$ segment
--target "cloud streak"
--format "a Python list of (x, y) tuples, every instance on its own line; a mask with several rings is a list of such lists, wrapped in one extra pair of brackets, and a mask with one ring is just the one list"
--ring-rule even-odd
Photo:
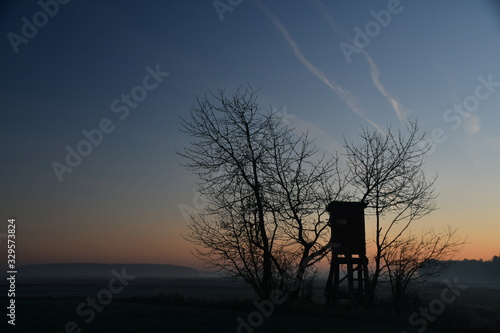
[[(377, 89), (388, 101), (400, 121), (405, 121), (409, 112), (404, 107), (393, 95), (390, 91), (388, 91), (380, 80), (380, 72), (374, 60), (365, 49), (359, 49), (367, 61), (370, 66), (370, 73), (372, 81)], [(355, 45), (353, 38), (342, 30), (338, 26), (326, 7), (318, 0), (310, 0), (310, 2), (329, 24), (335, 33), (348, 40), (351, 45)]]
[(365, 120), (373, 126), (380, 132), (384, 132), (380, 126), (368, 118), (367, 116), (358, 104), (358, 101), (355, 95), (332, 80), (323, 72), (315, 66), (305, 57), (297, 43), (291, 36), (284, 24), (259, 0), (255, 0), (259, 8), (265, 15), (269, 17), (277, 29), (283, 36), (293, 51), (295, 55), (304, 66), (314, 75), (340, 97), (353, 112)]

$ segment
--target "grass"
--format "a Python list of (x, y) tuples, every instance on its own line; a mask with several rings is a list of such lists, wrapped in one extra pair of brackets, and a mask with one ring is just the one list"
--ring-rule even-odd
[[(95, 319), (88, 324), (83, 320), (89, 318), (76, 315), (75, 308), (83, 299), (70, 297), (64, 298), (17, 298), (18, 305), (16, 316), (16, 328), (9, 327), (4, 320), (0, 326), (0, 332), (24, 332), (28, 333), (49, 332), (56, 333), (65, 332), (65, 326), (67, 322), (72, 321), (76, 322), (81, 332), (93, 332), (97, 333), (112, 332), (128, 333), (147, 332), (171, 332), (188, 333), (204, 332), (209, 333), (238, 332), (238, 317), (245, 319), (256, 309), (251, 307), (247, 310), (243, 310), (247, 305), (237, 302), (239, 309), (224, 308), (221, 303), (215, 307), (208, 307), (203, 303), (178, 305), (168, 304), (179, 298), (163, 296), (160, 303), (158, 296), (149, 300), (145, 298), (117, 299), (105, 307), (101, 312), (97, 313)], [(299, 309), (286, 308), (275, 312), (253, 331), (278, 333), (283, 332), (333, 332), (337, 333), (358, 332), (383, 333), (392, 332), (399, 333), (407, 326), (396, 323), (377, 323), (337, 318), (321, 315), (310, 315), (293, 313)], [(239, 332), (252, 332), (242, 328)], [(168, 298), (168, 302), (162, 301)]]
[[(287, 332), (331, 332), (340, 333), (357, 332), (384, 333), (417, 332), (417, 328), (408, 326), (406, 316), (403, 321), (394, 320), (391, 304), (381, 304), (370, 309), (359, 308), (355, 310), (345, 307), (334, 311), (320, 304), (312, 302), (291, 303), (277, 306), (268, 317), (259, 315), (252, 299), (226, 297), (217, 299), (191, 297), (179, 294), (159, 294), (155, 296), (136, 296), (116, 298), (100, 312), (96, 312), (95, 319), (86, 324), (87, 316), (79, 316), (76, 312), (76, 307), (86, 298), (69, 296), (47, 297), (17, 297), (16, 302), (16, 328), (6, 324), (6, 317), (0, 324), (0, 332), (39, 332), (66, 333), (65, 328), (66, 323), (72, 321), (79, 326), (72, 333), (95, 332), (181, 332), (195, 333), (200, 332), (270, 332), (274, 333)], [(469, 288), (432, 323), (425, 333), (464, 332), (473, 332), (496, 333), (500, 331), (500, 303), (498, 303), (500, 293)], [(428, 299), (423, 299), (416, 306), (426, 305), (436, 295), (440, 293), (440, 288), (426, 290)], [(264, 320), (258, 325), (249, 325), (246, 330), (241, 322), (249, 322)], [(7, 298), (1, 297), (0, 304), (6, 304)]]

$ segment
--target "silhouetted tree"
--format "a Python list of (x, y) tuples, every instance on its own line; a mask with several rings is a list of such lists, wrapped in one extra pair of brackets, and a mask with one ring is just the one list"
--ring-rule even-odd
[(425, 134), (420, 134), (416, 121), (410, 121), (407, 126), (407, 137), (400, 130), (395, 131), (389, 126), (385, 133), (363, 129), (361, 135), (361, 143), (357, 144), (345, 140), (346, 156), (347, 164), (350, 170), (349, 183), (354, 186), (356, 195), (368, 203), (367, 213), (375, 216), (375, 243), (374, 268), (370, 283), (373, 293), (384, 267), (383, 257), (387, 250), (397, 243), (413, 221), (427, 215), (436, 209), (434, 187), (436, 177), (428, 179), (425, 174), (423, 168), (425, 155), (431, 147), (424, 143)]
[(195, 252), (210, 267), (234, 276), (240, 276), (248, 282), (262, 299), (269, 298), (272, 290), (286, 277), (294, 277), (295, 288), (293, 294), (297, 294), (300, 289), (306, 269), (324, 256), (329, 248), (325, 208), (330, 201), (338, 198), (345, 185), (337, 166), (337, 157), (329, 158), (319, 154), (306, 134), (297, 135), (285, 124), (279, 111), (261, 112), (256, 100), (256, 91), (249, 88), (243, 91), (239, 89), (231, 98), (221, 89), (216, 93), (197, 100), (197, 106), (191, 109), (190, 117), (182, 120), (182, 130), (191, 136), (192, 142), (180, 155), (187, 159), (186, 167), (194, 172), (199, 178), (199, 190), (208, 204), (204, 212), (191, 216), (190, 231), (187, 238), (197, 246)]
[(401, 303), (405, 295), (410, 284), (418, 282), (425, 282), (433, 277), (440, 276), (449, 265), (449, 260), (465, 245), (465, 240), (460, 238), (457, 234), (457, 229), (452, 229), (449, 225), (448, 228), (441, 232), (436, 232), (432, 230), (424, 231), (419, 237), (415, 236), (410, 233), (399, 238), (386, 247), (383, 253), (383, 258), (388, 275), (396, 313), (399, 315), (401, 308)]

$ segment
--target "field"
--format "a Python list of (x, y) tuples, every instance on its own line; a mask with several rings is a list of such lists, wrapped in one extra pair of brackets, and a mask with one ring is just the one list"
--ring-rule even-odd
[[(372, 332), (417, 332), (417, 327), (412, 327), (406, 322), (394, 320), (389, 307), (382, 306), (363, 313), (331, 314), (319, 304), (310, 303), (304, 306), (278, 306), (263, 315), (258, 312), (253, 300), (251, 291), (241, 282), (231, 279), (179, 279), (134, 281), (110, 300), (103, 298), (106, 304), (92, 308), (86, 302), (108, 288), (107, 282), (78, 283), (72, 282), (20, 284), (16, 295), (16, 326), (7, 325), (5, 314), (0, 327), (2, 332), (87, 332), (272, 332)], [(488, 289), (469, 286), (439, 317), (434, 323), (439, 329), (430, 327), (424, 332), (498, 332), (500, 318), (500, 290), (494, 286)], [(441, 286), (436, 285), (422, 290), (421, 294), (431, 300), (440, 294)], [(313, 300), (321, 300), (321, 283), (314, 290)], [(2, 304), (7, 304), (7, 297), (2, 297)], [(269, 311), (269, 306), (260, 312)], [(241, 322), (253, 323), (245, 325)]]

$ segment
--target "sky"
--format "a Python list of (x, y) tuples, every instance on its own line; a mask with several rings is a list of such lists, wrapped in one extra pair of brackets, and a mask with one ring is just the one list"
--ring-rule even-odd
[[(355, 141), (363, 126), (371, 130), (402, 128), (408, 119), (418, 119), (420, 128), (427, 133), (434, 150), (426, 158), (425, 168), (429, 175), (439, 174), (436, 186), (438, 210), (414, 224), (414, 229), (457, 227), (469, 244), (455, 258), (488, 259), (499, 253), (500, 218), (497, 207), (500, 196), (500, 7), (493, 1), (410, 1), (340, 1), (310, 0), (278, 1), (234, 0), (206, 1), (45, 1), (3, 1), (0, 7), (0, 72), (1, 126), (0, 130), (1, 214), (0, 245), (5, 252), (8, 218), (16, 217), (16, 264), (80, 262), (177, 264), (201, 268), (201, 262), (190, 253), (193, 245), (186, 240), (186, 211), (202, 209), (203, 199), (194, 191), (196, 178), (181, 165), (183, 159), (177, 154), (190, 140), (180, 129), (180, 117), (187, 116), (197, 97), (223, 87), (230, 93), (247, 84), (260, 89), (258, 101), (263, 110), (280, 109), (297, 133), (308, 130), (320, 149), (330, 152), (341, 149), (344, 138)], [(373, 225), (367, 220), (367, 236), (372, 235)]]

